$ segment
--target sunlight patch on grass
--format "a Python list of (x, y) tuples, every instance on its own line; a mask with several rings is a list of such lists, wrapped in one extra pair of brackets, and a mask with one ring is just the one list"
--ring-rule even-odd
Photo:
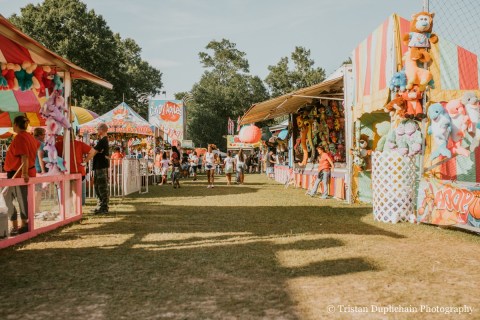
[(72, 240), (55, 241), (37, 242), (31, 243), (18, 250), (32, 250), (55, 249), (60, 249), (83, 248), (96, 248), (117, 246), (121, 245), (130, 239), (135, 235), (133, 234), (106, 234), (102, 235), (86, 236), (81, 236), (76, 239)]
[(199, 238), (212, 238), (228, 236), (237, 236), (250, 235), (253, 233), (247, 232), (194, 232), (192, 233), (152, 233), (145, 236), (142, 240), (143, 242), (164, 241), (181, 240), (185, 240)]

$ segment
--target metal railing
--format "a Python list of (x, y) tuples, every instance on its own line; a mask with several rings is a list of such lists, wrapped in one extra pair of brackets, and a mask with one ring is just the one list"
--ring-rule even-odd
[[(153, 175), (153, 169), (150, 169), (148, 160), (144, 159), (122, 159), (118, 160), (110, 160), (109, 175), (109, 185), (110, 197), (122, 197), (136, 192), (143, 193), (147, 193), (148, 191), (149, 178)], [(94, 179), (95, 181), (94, 172), (92, 168), (92, 162), (89, 162), (86, 178), (86, 198), (95, 198)]]

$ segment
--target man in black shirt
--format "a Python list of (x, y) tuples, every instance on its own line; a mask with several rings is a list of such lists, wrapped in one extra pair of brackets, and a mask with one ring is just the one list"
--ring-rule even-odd
[(97, 128), (97, 135), (99, 140), (94, 148), (96, 153), (93, 159), (94, 181), (94, 187), (97, 198), (97, 207), (94, 211), (94, 214), (107, 214), (109, 209), (108, 207), (109, 203), (108, 175), (109, 161), (109, 148), (107, 135), (108, 127), (105, 123), (100, 123)]

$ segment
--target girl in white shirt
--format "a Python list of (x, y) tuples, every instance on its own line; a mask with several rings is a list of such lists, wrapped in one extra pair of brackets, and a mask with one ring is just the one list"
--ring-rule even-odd
[(205, 169), (207, 174), (208, 184), (207, 188), (214, 188), (214, 176), (215, 170), (214, 155), (213, 151), (215, 146), (212, 144), (208, 144), (208, 149), (204, 156)]
[(237, 173), (239, 176), (239, 183), (242, 184), (244, 183), (244, 179), (245, 163), (245, 156), (243, 152), (243, 149), (240, 148), (238, 153), (235, 157), (235, 165)]
[(227, 177), (227, 185), (231, 185), (231, 174), (232, 176), (235, 161), (231, 156), (232, 152), (230, 151), (227, 152), (227, 156), (224, 160), (226, 177)]

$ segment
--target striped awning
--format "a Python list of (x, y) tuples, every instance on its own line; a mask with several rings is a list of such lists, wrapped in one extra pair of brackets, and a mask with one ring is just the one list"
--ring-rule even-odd
[[(284, 115), (296, 112), (299, 108), (316, 97), (323, 95), (327, 95), (331, 93), (343, 93), (343, 74), (342, 74), (318, 84), (292, 92), (260, 103), (254, 104), (243, 116), (241, 120), (241, 125), (272, 119)], [(343, 95), (337, 97), (343, 100)]]
[(26, 61), (35, 63), (39, 65), (43, 65), (55, 67), (61, 70), (70, 72), (73, 79), (80, 79), (87, 80), (110, 89), (113, 87), (109, 82), (85, 70), (66, 59), (62, 58), (19, 30), (4, 17), (0, 14), (0, 63), (10, 63), (21, 64)]
[(394, 14), (378, 27), (364, 41), (359, 44), (353, 52), (353, 67), (355, 83), (354, 93), (355, 91), (353, 116), (354, 120), (360, 118), (363, 114), (381, 110), (389, 98), (389, 82), (394, 73), (397, 71), (397, 63), (402, 60), (397, 51), (397, 44), (400, 43), (400, 24), (403, 19)]

